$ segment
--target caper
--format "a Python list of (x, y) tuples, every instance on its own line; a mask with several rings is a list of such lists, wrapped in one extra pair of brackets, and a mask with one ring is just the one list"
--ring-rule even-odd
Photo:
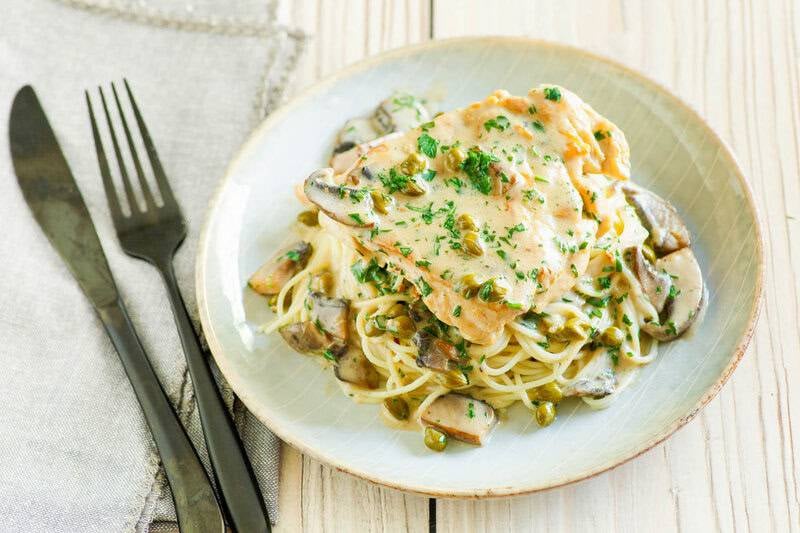
[(548, 401), (540, 403), (536, 408), (535, 417), (537, 422), (540, 427), (545, 427), (550, 425), (556, 417), (556, 410), (554, 404)]
[(422, 172), (426, 169), (427, 163), (426, 159), (416, 152), (412, 152), (399, 166), (400, 171), (407, 176), (412, 176)]
[(390, 210), (394, 207), (394, 202), (393, 198), (379, 191), (372, 190), (370, 194), (375, 210), (376, 211), (381, 214), (388, 214)]
[(303, 224), (307, 226), (313, 227), (318, 225), (318, 210), (314, 209), (303, 211), (297, 215), (297, 220)]
[(464, 235), (463, 241), (466, 251), (470, 254), (474, 256), (481, 256), (484, 252), (483, 245), (481, 241), (478, 233), (474, 231), (467, 231)]
[(654, 264), (656, 261), (656, 256), (655, 252), (652, 247), (647, 244), (642, 244), (642, 254), (649, 262)]
[(406, 183), (403, 189), (403, 193), (410, 196), (421, 196), (426, 193), (426, 189), (414, 178), (410, 178)]
[(478, 227), (475, 221), (471, 215), (465, 213), (458, 216), (457, 220), (457, 224), (459, 229), (464, 230), (477, 231)]
[(535, 400), (557, 403), (563, 398), (563, 394), (561, 388), (555, 381), (551, 381), (534, 389)]
[(588, 336), (587, 330), (590, 328), (590, 324), (578, 317), (574, 317), (567, 320), (562, 327), (550, 332), (550, 336), (555, 339), (562, 341), (585, 340)]
[(396, 420), (404, 420), (408, 419), (409, 413), (409, 407), (406, 401), (401, 398), (395, 397), (386, 399), (383, 403), (385, 407)]
[(452, 147), (447, 153), (445, 160), (445, 164), (448, 169), (453, 172), (459, 171), (463, 162), (467, 157), (466, 153), (462, 149), (458, 147)]
[(424, 441), (425, 445), (431, 450), (439, 452), (443, 451), (447, 445), (447, 435), (431, 427), (425, 427)]
[(386, 321), (386, 330), (396, 335), (401, 338), (411, 338), (416, 331), (414, 323), (410, 317), (406, 315), (401, 315)]
[(475, 274), (470, 273), (462, 277), (461, 281), (463, 288), (463, 293), (464, 297), (468, 299), (474, 297), (477, 293), (481, 285), (481, 283)]
[(601, 341), (608, 346), (617, 347), (621, 345), (625, 338), (625, 333), (619, 328), (612, 326), (603, 331), (601, 335)]
[(503, 299), (508, 293), (510, 289), (508, 282), (505, 279), (501, 278), (499, 279), (494, 279), (492, 284), (491, 291), (489, 296), (489, 300), (493, 302), (499, 301)]

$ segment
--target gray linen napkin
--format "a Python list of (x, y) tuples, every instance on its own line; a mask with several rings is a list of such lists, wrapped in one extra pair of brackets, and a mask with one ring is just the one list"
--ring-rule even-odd
[[(82, 91), (124, 77), (130, 80), (190, 227), (189, 235), (175, 262), (186, 303), (194, 309), (193, 269), (197, 240), (207, 204), (232, 155), (251, 129), (278, 102), (302, 46), (303, 36), (274, 24), (274, 1), (227, 2), (206, 0), (132, 2), (109, 0), (3, 0), (0, 17), (0, 226), (0, 531), (134, 531), (161, 530), (176, 518), (148, 429), (117, 357), (84, 296), (32, 218), (17, 186), (10, 158), (5, 127), (13, 94), (24, 83), (33, 83), (46, 110), (90, 210), (120, 290), (159, 377), (207, 462), (190, 382), (165, 293), (155, 269), (122, 253), (111, 225), (99, 176)], [(236, 416), (274, 520), (276, 511), (279, 441), (238, 406)], [(225, 385), (225, 395), (230, 405), (234, 398)]]

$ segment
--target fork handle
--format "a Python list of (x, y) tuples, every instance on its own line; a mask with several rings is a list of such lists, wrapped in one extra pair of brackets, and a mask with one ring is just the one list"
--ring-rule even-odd
[(243, 447), (217, 387), (208, 362), (202, 351), (177, 283), (171, 261), (167, 260), (157, 265), (167, 288), (173, 312), (191, 376), (208, 452), (224, 506), (234, 530), (243, 533), (272, 531), (261, 493)]
[(179, 528), (182, 533), (223, 533), (225, 525), (221, 510), (217, 502), (209, 479), (191, 443), (158, 380), (122, 303), (119, 299), (116, 303), (96, 309), (98, 314), (121, 359), (124, 368), (136, 395), (154, 439), (173, 495)]

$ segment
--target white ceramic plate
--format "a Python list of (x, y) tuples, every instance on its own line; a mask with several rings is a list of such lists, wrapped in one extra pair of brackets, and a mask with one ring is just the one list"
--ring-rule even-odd
[[(763, 260), (757, 214), (746, 181), (727, 147), (696, 113), (661, 87), (621, 65), (577, 49), (532, 40), (509, 38), (477, 38), (440, 41), (394, 51), (358, 64), (322, 82), (271, 115), (250, 138), (231, 165), (210, 209), (197, 263), (197, 290), (203, 328), (219, 367), (248, 408), (285, 441), (331, 466), (392, 487), (439, 496), (488, 496), (518, 494), (561, 485), (599, 473), (645, 451), (671, 434), (714, 396), (737, 363), (751, 334), (760, 300)], [(576, 402), (561, 408), (555, 424), (539, 430), (525, 410), (514, 410), (483, 448), (453, 442), (442, 455), (425, 449), (420, 433), (388, 430), (379, 419), (378, 406), (356, 404), (342, 395), (331, 371), (290, 350), (277, 335), (265, 337), (256, 328), (270, 316), (263, 299), (244, 289), (248, 276), (284, 241), (292, 238), (287, 231), (300, 208), (293, 195), (293, 186), (327, 161), (336, 132), (347, 118), (362, 115), (395, 90), (439, 96), (434, 109), (448, 110), (483, 98), (498, 87), (520, 95), (539, 83), (556, 83), (571, 89), (621, 128), (630, 142), (634, 179), (670, 200), (680, 211), (694, 236), (694, 249), (707, 280), (711, 301), (701, 329), (692, 337), (664, 345), (659, 356), (608, 410), (594, 412)]]

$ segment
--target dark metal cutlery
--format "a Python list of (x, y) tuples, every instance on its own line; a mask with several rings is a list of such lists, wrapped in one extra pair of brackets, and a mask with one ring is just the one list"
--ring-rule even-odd
[(35, 218), (55, 249), (66, 263), (82, 289), (94, 307), (119, 355), (154, 438), (173, 494), (179, 526), (182, 532), (221, 533), (225, 528), (223, 517), (208, 477), (190, 441), (171, 406), (149, 362), (121, 300), (88, 210), (44, 112), (32, 87), (26, 85), (16, 94), (12, 107), (9, 124), (10, 147), (15, 170), (21, 190)]
[(217, 388), (208, 363), (202, 352), (177, 284), (172, 263), (173, 255), (186, 236), (186, 225), (158, 157), (154, 145), (128, 83), (124, 81), (125, 89), (147, 154), (161, 201), (158, 202), (149, 185), (143, 168), (115, 86), (111, 85), (118, 117), (126, 139), (144, 204), (144, 208), (137, 200), (133, 185), (120, 148), (109, 107), (102, 89), (98, 90), (119, 170), (125, 202), (128, 206), (128, 214), (124, 213), (120, 194), (114, 184), (88, 92), (86, 98), (100, 170), (115, 228), (122, 247), (129, 255), (148, 261), (158, 269), (166, 286), (194, 387), (199, 413), (212, 466), (227, 514), (235, 530), (244, 533), (272, 531), (260, 492), (240, 441)]

